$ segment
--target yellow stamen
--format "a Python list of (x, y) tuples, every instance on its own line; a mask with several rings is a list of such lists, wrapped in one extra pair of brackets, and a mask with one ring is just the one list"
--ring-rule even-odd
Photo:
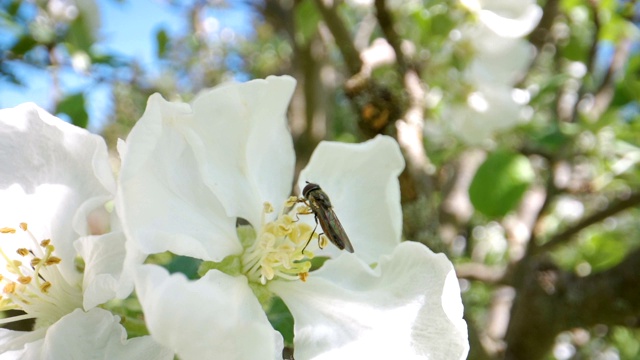
[(40, 285), (40, 289), (43, 293), (47, 293), (50, 288), (51, 288), (52, 284), (50, 282), (46, 281)]
[[(24, 319), (37, 319), (36, 324), (52, 324), (62, 316), (82, 306), (82, 289), (80, 285), (67, 283), (56, 266), (62, 259), (54, 255), (55, 248), (49, 239), (40, 240), (34, 236), (26, 223), (19, 223), (17, 228), (8, 227), (1, 228), (0, 231), (7, 240), (17, 244), (14, 248), (16, 253), (6, 253), (0, 245), (0, 261), (4, 262), (7, 270), (3, 271), (4, 276), (0, 275), (0, 293), (5, 295), (0, 297), (0, 312), (14, 309), (23, 311), (24, 315), (10, 316), (0, 320), (0, 325)], [(17, 233), (18, 228), (24, 230)]]
[(320, 236), (319, 241), (319, 245), (320, 249), (322, 249), (327, 246), (328, 242), (326, 235), (325, 236), (324, 234)]
[(289, 208), (294, 206), (296, 203), (300, 202), (299, 198), (295, 196), (290, 196), (285, 203), (285, 208)]
[[(311, 252), (302, 253), (302, 249), (306, 242), (312, 234), (312, 229), (310, 225), (298, 221), (297, 218), (286, 213), (280, 214), (275, 220), (266, 222), (264, 215), (272, 211), (273, 207), (265, 202), (262, 219), (263, 223), (252, 245), (244, 253), (242, 259), (242, 270), (251, 281), (265, 284), (269, 281), (278, 278), (289, 280), (303, 280), (307, 278), (307, 274), (311, 266), (310, 260), (313, 256)], [(284, 207), (285, 211), (290, 211), (296, 214), (311, 210), (307, 207), (302, 207), (294, 210), (286, 206), (293, 205), (299, 202), (297, 197), (290, 197)]]
[(45, 266), (53, 265), (55, 264), (59, 264), (61, 261), (61, 259), (57, 257), (53, 256), (51, 256), (45, 260)]
[(305, 205), (306, 206), (301, 206), (297, 208), (296, 209), (296, 213), (300, 215), (306, 215), (313, 214), (313, 212), (310, 207)]
[(14, 293), (16, 288), (16, 284), (15, 282), (11, 282), (7, 284), (6, 284), (3, 289), (3, 293), (10, 294)]
[(263, 205), (263, 209), (264, 213), (272, 213), (274, 210), (274, 208), (272, 204), (268, 202), (265, 202)]

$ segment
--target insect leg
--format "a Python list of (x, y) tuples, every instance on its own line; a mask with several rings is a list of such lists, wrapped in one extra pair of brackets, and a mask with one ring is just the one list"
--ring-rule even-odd
[[(311, 210), (307, 212), (296, 212), (295, 215), (296, 219), (295, 222), (298, 222), (300, 220), (299, 215), (306, 215), (315, 214)], [(317, 221), (316, 219), (316, 223), (317, 225)]]
[[(298, 198), (297, 203), (303, 203), (307, 208), (307, 210), (305, 211), (295, 211), (295, 215), (296, 219), (295, 222), (297, 222), (300, 220), (299, 215), (305, 215), (314, 214), (312, 210), (311, 211), (310, 206), (306, 200), (307, 199), (299, 199)], [(316, 223), (317, 225), (317, 221), (316, 219)]]
[(302, 250), (302, 254), (304, 254), (304, 251), (309, 244), (312, 238), (314, 233), (318, 226), (318, 221), (317, 216), (314, 216), (314, 219), (316, 224), (312, 232), (311, 233), (310, 237)]

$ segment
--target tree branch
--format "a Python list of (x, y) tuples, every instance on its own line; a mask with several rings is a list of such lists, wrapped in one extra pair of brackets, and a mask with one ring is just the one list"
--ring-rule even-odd
[(471, 280), (480, 281), (486, 284), (498, 284), (503, 283), (503, 281), (506, 271), (505, 267), (498, 267), (477, 263), (463, 263), (455, 266), (457, 278)]
[(529, 38), (531, 43), (535, 46), (538, 51), (537, 53), (540, 54), (540, 51), (543, 45), (548, 42), (553, 24), (558, 13), (559, 6), (560, 0), (548, 0), (545, 4), (543, 10), (543, 15), (540, 21), (537, 26), (532, 32)]
[(350, 76), (357, 74), (360, 70), (362, 66), (362, 62), (360, 58), (359, 53), (356, 49), (348, 29), (347, 28), (337, 12), (337, 8), (328, 4), (326, 0), (315, 0), (316, 5), (323, 18), (325, 23), (329, 29), (335, 40), (335, 42), (341, 53), (347, 68)]
[(640, 249), (631, 253), (618, 265), (608, 270), (585, 277), (580, 277), (572, 273), (561, 270), (547, 260), (541, 259), (530, 261), (518, 289), (505, 339), (507, 343), (505, 360), (539, 360), (545, 358), (551, 348), (558, 333), (576, 327), (590, 327), (598, 324), (613, 325), (636, 326), (640, 323), (640, 294), (637, 290), (640, 286)]
[(555, 247), (568, 241), (575, 235), (585, 228), (602, 221), (609, 217), (633, 207), (640, 205), (640, 192), (635, 192), (627, 198), (613, 203), (609, 206), (601, 211), (595, 213), (583, 219), (574, 225), (555, 235), (547, 242), (536, 248), (535, 253), (541, 253), (550, 250)]
[(401, 48), (401, 39), (394, 29), (393, 17), (387, 9), (385, 0), (375, 0), (376, 17), (386, 39), (395, 52), (398, 69), (403, 76), (403, 86), (409, 98), (408, 107), (396, 125), (397, 139), (404, 152), (407, 163), (407, 169), (418, 187), (417, 193), (422, 193), (431, 190), (431, 180), (428, 174), (430, 164), (423, 145), (424, 101), (425, 94), (420, 77), (416, 71), (407, 60)]
[(375, 0), (376, 17), (383, 33), (388, 42), (393, 49), (396, 55), (396, 62), (400, 69), (400, 74), (405, 74), (408, 69), (408, 64), (402, 51), (401, 46), (401, 39), (396, 32), (393, 25), (393, 19), (391, 14), (387, 9), (385, 0)]

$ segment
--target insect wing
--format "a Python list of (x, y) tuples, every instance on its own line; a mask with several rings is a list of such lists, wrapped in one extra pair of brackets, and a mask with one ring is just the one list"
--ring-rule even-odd
[(323, 209), (315, 214), (325, 234), (333, 244), (341, 250), (346, 250), (352, 254), (354, 251), (353, 247), (347, 235), (334, 211), (330, 208), (326, 209)]
[(316, 184), (307, 182), (307, 186), (303, 190), (303, 196), (306, 198), (311, 209), (314, 212), (316, 221), (320, 223), (322, 229), (331, 242), (341, 250), (346, 250), (352, 253), (354, 252), (353, 246), (350, 242), (348, 237), (336, 215), (332, 208), (331, 202), (327, 194)]

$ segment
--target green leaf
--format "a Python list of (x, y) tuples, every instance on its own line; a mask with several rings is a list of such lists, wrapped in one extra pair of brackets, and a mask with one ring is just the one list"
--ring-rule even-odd
[(306, 45), (315, 34), (317, 31), (317, 27), (320, 20), (320, 16), (317, 9), (311, 0), (305, 0), (296, 5), (295, 14), (296, 37), (296, 41), (301, 45)]
[(586, 241), (581, 248), (582, 256), (591, 266), (593, 271), (596, 272), (602, 271), (610, 268), (616, 265), (622, 261), (626, 255), (629, 249), (628, 244), (622, 239), (623, 235), (617, 232), (605, 232), (595, 234)]
[(73, 50), (82, 50), (86, 52), (89, 52), (95, 40), (93, 35), (95, 32), (90, 21), (87, 21), (87, 16), (81, 12), (80, 14), (70, 25), (69, 31), (67, 37), (67, 41)]
[(202, 262), (202, 260), (186, 256), (175, 256), (169, 264), (165, 265), (165, 268), (171, 273), (182, 273), (188, 278), (193, 280), (198, 278), (198, 270)]
[(22, 3), (22, 1), (11, 1), (10, 3), (4, 6), (6, 10), (7, 14), (13, 17), (18, 16), (18, 12)]
[(63, 113), (68, 115), (74, 125), (84, 128), (86, 128), (88, 124), (88, 115), (85, 108), (85, 102), (83, 93), (75, 93), (77, 94), (72, 94), (66, 97), (60, 102), (57, 104), (56, 113)]
[(534, 180), (535, 175), (528, 158), (520, 154), (504, 150), (492, 153), (478, 169), (469, 189), (470, 199), (476, 210), (490, 217), (502, 217), (515, 208), (519, 203), (523, 195)]
[(272, 299), (271, 306), (267, 314), (268, 319), (275, 330), (279, 331), (283, 336), (285, 345), (292, 346), (293, 344), (294, 330), (293, 332), (294, 324), (294, 320), (292, 315), (284, 302), (278, 297)]
[(32, 49), (38, 44), (36, 40), (29, 34), (20, 37), (16, 43), (12, 47), (10, 51), (16, 55), (23, 55)]
[(158, 58), (164, 58), (167, 50), (167, 45), (169, 41), (169, 37), (168, 34), (165, 29), (161, 29), (156, 32), (156, 41), (157, 45), (156, 54)]

